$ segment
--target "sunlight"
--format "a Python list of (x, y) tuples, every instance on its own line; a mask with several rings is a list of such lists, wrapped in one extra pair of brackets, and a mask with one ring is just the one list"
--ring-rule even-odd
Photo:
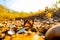
[(5, 3), (4, 3), (7, 8), (20, 12), (21, 11), (29, 12), (32, 11), (34, 12), (40, 10), (38, 9), (44, 10), (46, 6), (50, 7), (54, 4), (55, 4), (57, 0), (5, 0)]

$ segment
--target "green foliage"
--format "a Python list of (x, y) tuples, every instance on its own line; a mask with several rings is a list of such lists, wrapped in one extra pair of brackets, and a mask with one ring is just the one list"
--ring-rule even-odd
[(3, 18), (1, 19), (5, 18), (4, 19), (16, 18), (21, 17), (25, 17), (33, 15), (33, 12), (30, 13), (26, 12), (18, 12), (11, 10), (7, 9), (5, 6), (1, 5), (0, 6), (0, 19)]

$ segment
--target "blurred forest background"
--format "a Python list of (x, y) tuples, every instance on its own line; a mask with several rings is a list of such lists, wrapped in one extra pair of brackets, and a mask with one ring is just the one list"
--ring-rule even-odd
[[(5, 20), (15, 18), (20, 18), (21, 16), (21, 18), (30, 16), (37, 15), (41, 14), (45, 12), (45, 10), (39, 10), (36, 12), (31, 12), (33, 11), (29, 12), (22, 12), (24, 11), (20, 12), (19, 12), (12, 10), (7, 9), (6, 7), (0, 4), (0, 20)], [(48, 10), (54, 10), (56, 12), (58, 8), (57, 7), (57, 6), (60, 2), (60, 0), (59, 1), (57, 4), (54, 4), (55, 7), (53, 8), (49, 8), (47, 7), (44, 9), (48, 8)], [(49, 12), (52, 13), (52, 11)], [(50, 15), (49, 13), (48, 16)]]

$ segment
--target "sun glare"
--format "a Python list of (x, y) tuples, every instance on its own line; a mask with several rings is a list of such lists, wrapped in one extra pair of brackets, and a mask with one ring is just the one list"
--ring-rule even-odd
[(44, 10), (46, 6), (50, 7), (54, 4), (55, 4), (57, 0), (6, 0), (5, 2), (5, 6), (8, 8), (19, 12), (22, 11), (28, 12), (33, 11), (34, 12), (40, 10), (38, 9)]

